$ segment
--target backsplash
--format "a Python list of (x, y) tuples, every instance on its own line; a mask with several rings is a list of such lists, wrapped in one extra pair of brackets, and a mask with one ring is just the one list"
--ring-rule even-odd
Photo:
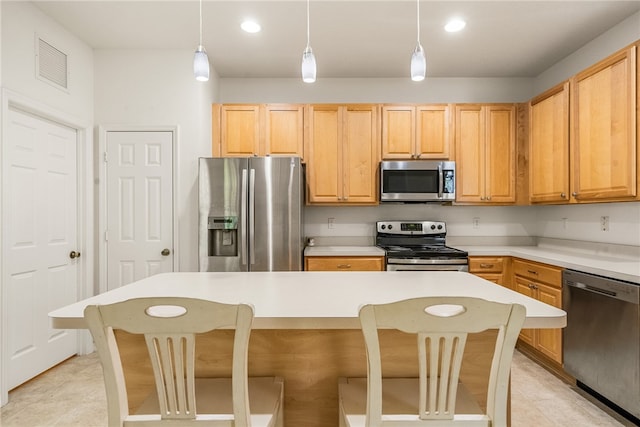
[[(477, 244), (535, 244), (537, 237), (640, 246), (640, 201), (630, 203), (610, 203), (579, 205), (545, 206), (448, 206), (429, 204), (389, 204), (367, 207), (336, 207), (308, 206), (305, 210), (305, 236), (310, 237), (375, 237), (375, 222), (379, 220), (434, 220), (447, 222), (447, 240), (470, 242)], [(607, 231), (601, 231), (601, 220), (603, 216), (608, 218)]]

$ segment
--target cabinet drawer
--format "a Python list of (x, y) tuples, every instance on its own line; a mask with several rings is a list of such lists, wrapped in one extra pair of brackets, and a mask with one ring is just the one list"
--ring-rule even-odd
[(469, 271), (472, 273), (503, 273), (504, 260), (502, 257), (469, 257)]
[(561, 287), (562, 281), (562, 269), (544, 264), (521, 260), (519, 259), (514, 259), (513, 264), (513, 270), (514, 274), (520, 276), (534, 280), (544, 282), (557, 287)]
[(384, 257), (305, 257), (305, 270), (310, 271), (384, 271)]

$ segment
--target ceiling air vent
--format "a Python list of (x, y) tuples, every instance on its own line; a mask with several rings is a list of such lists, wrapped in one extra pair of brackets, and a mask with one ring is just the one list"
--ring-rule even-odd
[(67, 55), (42, 39), (38, 38), (37, 69), (38, 77), (63, 89), (68, 89), (68, 70)]

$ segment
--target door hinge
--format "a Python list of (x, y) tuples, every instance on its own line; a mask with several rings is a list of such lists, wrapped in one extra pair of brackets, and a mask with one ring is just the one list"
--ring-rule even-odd
[(108, 161), (108, 153), (106, 152), (104, 152), (103, 160), (106, 164)]

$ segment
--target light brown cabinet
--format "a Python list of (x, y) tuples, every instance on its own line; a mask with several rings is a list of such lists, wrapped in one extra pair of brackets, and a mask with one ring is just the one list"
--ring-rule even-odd
[(432, 105), (383, 105), (382, 110), (382, 159), (452, 159), (451, 124), (451, 107), (446, 104), (434, 104)]
[(529, 135), (529, 198), (531, 203), (567, 203), (570, 197), (569, 176), (569, 82), (567, 81), (547, 91), (531, 100), (529, 111), (530, 118)]
[(305, 149), (307, 156), (308, 203), (313, 204), (377, 204), (378, 194), (377, 172), (380, 154), (378, 105), (362, 104), (337, 105), (320, 104), (308, 106), (307, 116), (309, 123)]
[[(513, 262), (513, 273), (512, 284), (515, 291), (558, 308), (562, 308), (562, 269), (554, 266), (515, 258)], [(522, 329), (519, 339), (535, 350), (558, 364), (562, 364), (562, 329)]]
[(376, 256), (366, 257), (362, 256), (354, 257), (330, 257), (321, 256), (317, 257), (305, 257), (305, 271), (384, 271), (384, 257), (380, 256)]
[(304, 106), (296, 104), (253, 104), (249, 105), (233, 104), (214, 104), (212, 111), (212, 128), (213, 145), (212, 149), (214, 157), (240, 157), (274, 155), (303, 157), (304, 137)]
[(461, 203), (478, 204), (511, 204), (515, 202), (516, 174), (515, 104), (457, 104), (455, 108), (455, 139), (456, 163), (456, 201)]
[(509, 257), (477, 256), (471, 256), (468, 258), (469, 266), (469, 272), (473, 274), (500, 285), (503, 286), (508, 287), (509, 281), (504, 279), (507, 270), (507, 266), (509, 262)]
[(631, 200), (637, 197), (637, 170), (638, 166), (636, 92), (637, 79), (636, 46), (631, 46), (582, 71), (571, 79), (571, 124), (570, 143), (572, 191), (572, 197), (576, 202), (591, 201)]

